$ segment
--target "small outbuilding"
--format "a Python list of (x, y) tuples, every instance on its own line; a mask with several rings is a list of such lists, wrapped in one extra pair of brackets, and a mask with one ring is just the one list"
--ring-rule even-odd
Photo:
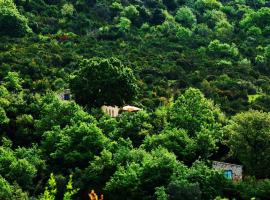
[(243, 167), (244, 166), (235, 164), (227, 163), (223, 162), (213, 161), (213, 168), (219, 171), (223, 171), (225, 177), (234, 181), (237, 181), (242, 180), (243, 172)]
[(128, 106), (124, 106), (122, 109), (122, 111), (127, 112), (137, 112), (141, 110), (140, 108), (134, 106), (126, 105)]
[(59, 94), (59, 98), (62, 100), (66, 100), (67, 101), (71, 99), (71, 94), (70, 89), (65, 89), (64, 91)]
[(117, 117), (119, 114), (120, 108), (117, 106), (105, 106), (105, 105), (101, 107), (102, 111), (112, 117)]
[(117, 107), (119, 106), (109, 106), (103, 105), (101, 108), (103, 112), (107, 114), (112, 117), (117, 117), (120, 113), (121, 112), (137, 112), (141, 110), (143, 110), (139, 108), (134, 106), (125, 106), (122, 108)]

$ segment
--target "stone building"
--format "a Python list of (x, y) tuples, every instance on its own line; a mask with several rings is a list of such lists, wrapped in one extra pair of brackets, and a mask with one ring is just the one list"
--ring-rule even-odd
[(128, 106), (124, 106), (122, 109), (123, 112), (137, 112), (141, 110), (140, 108), (134, 106), (126, 105)]
[(102, 111), (112, 117), (117, 117), (119, 114), (120, 108), (117, 106), (105, 106), (105, 105), (101, 107)]
[(59, 94), (59, 98), (62, 100), (66, 100), (67, 101), (71, 99), (71, 94), (70, 89), (65, 89), (64, 91)]
[(120, 113), (121, 112), (137, 112), (141, 110), (140, 108), (133, 106), (125, 106), (122, 108), (117, 107), (119, 106), (107, 106), (103, 105), (101, 108), (103, 112), (107, 114), (112, 117), (117, 117)]
[(213, 162), (213, 168), (220, 171), (223, 171), (225, 177), (234, 181), (237, 181), (242, 180), (243, 167), (242, 165), (238, 165), (229, 163), (214, 161)]

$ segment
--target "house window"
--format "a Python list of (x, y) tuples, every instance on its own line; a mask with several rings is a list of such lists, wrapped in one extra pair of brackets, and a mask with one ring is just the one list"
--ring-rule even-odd
[(70, 100), (70, 94), (65, 93), (64, 96), (64, 100)]
[(232, 171), (233, 170), (225, 170), (224, 172), (224, 176), (229, 179), (232, 179), (233, 178), (232, 174), (233, 176)]

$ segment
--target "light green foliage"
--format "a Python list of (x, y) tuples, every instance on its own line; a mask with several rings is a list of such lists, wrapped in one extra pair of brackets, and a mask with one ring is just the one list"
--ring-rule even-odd
[(218, 23), (223, 21), (227, 21), (227, 17), (225, 13), (219, 10), (209, 10), (207, 11), (203, 14), (203, 16), (204, 20), (207, 25), (211, 28), (214, 28)]
[(116, 119), (117, 118), (113, 118), (107, 115), (105, 115), (101, 117), (98, 123), (98, 126), (106, 136), (112, 139), (114, 139), (118, 137), (119, 136), (118, 133), (118, 123)]
[(159, 146), (161, 146), (167, 149), (171, 152), (174, 152), (178, 159), (182, 161), (187, 162), (193, 159), (194, 159), (194, 151), (195, 145), (193, 140), (188, 136), (186, 131), (181, 129), (177, 129), (173, 128), (175, 129), (167, 129), (160, 133), (160, 134), (149, 136), (146, 137), (144, 141), (143, 146), (145, 149), (149, 151)]
[[(244, 175), (255, 174), (257, 178), (269, 178), (269, 130), (268, 113), (238, 113), (251, 109), (270, 111), (270, 48), (269, 44), (270, 32), (269, 2), (262, 0), (119, 0), (0, 0), (0, 136), (9, 138), (0, 142), (0, 199), (38, 199), (40, 194), (44, 192), (44, 199), (85, 199), (89, 190), (94, 189), (99, 196), (103, 193), (105, 199), (118, 200), (151, 199), (190, 200), (212, 200), (219, 196), (230, 199), (269, 199), (269, 180), (245, 179), (241, 182), (235, 183), (224, 178), (222, 174), (212, 170), (210, 160), (223, 160), (238, 161), (244, 165)], [(113, 119), (100, 110), (101, 105), (123, 106), (127, 104), (136, 105), (144, 110), (136, 113), (122, 113)], [(71, 101), (63, 101), (58, 98), (58, 91), (70, 88), (72, 97)], [(55, 174), (54, 179), (45, 191), (46, 178), (50, 178), (50, 172)], [(227, 122), (222, 112), (231, 120), (228, 126), (224, 128)], [(74, 174), (72, 179), (68, 180), (68, 174)], [(195, 161), (200, 159), (206, 163)]]
[(268, 66), (270, 62), (270, 45), (268, 45), (264, 47), (258, 47), (259, 52), (255, 59), (256, 59), (257, 66), (261, 69), (261, 71), (269, 72), (268, 71), (270, 70)]
[(180, 7), (177, 11), (175, 16), (175, 20), (180, 23), (184, 26), (186, 27), (191, 28), (195, 25), (197, 20), (195, 15), (193, 14), (192, 10), (188, 7)]
[(20, 200), (27, 200), (29, 199), (27, 193), (22, 191), (20, 187), (15, 183), (16, 184), (12, 185), (8, 182), (1, 176), (0, 177), (0, 199), (3, 200), (9, 200), (13, 199)]
[(214, 199), (216, 200), (228, 200), (230, 199), (219, 197), (221, 196), (219, 196)]
[(223, 43), (222, 43), (218, 40), (212, 40), (208, 46), (208, 50), (209, 54), (215, 57), (223, 57), (234, 58), (238, 56), (239, 55), (239, 51), (235, 45), (236, 44), (229, 45), (231, 44)]
[(3, 81), (4, 81), (4, 86), (10, 91), (20, 91), (22, 89), (21, 82), (22, 84), (22, 79), (20, 78), (18, 73), (16, 72), (8, 72), (7, 76), (5, 77)]
[(0, 198), (4, 200), (9, 199), (11, 198), (12, 194), (12, 187), (1, 175), (0, 177)]
[(50, 177), (48, 181), (48, 185), (45, 189), (45, 190), (43, 194), (40, 198), (40, 200), (55, 200), (55, 197), (57, 193), (56, 181), (54, 176), (51, 172)]
[(144, 138), (146, 136), (151, 134), (153, 127), (151, 123), (150, 122), (151, 119), (149, 114), (145, 111), (140, 111), (136, 113), (124, 113), (119, 116), (118, 121), (118, 132), (115, 136), (115, 138), (119, 137), (128, 138), (132, 141), (134, 146), (139, 146)]
[[(53, 173), (51, 173), (46, 187), (44, 193), (40, 196), (39, 200), (55, 200), (58, 191), (57, 190), (57, 183), (55, 177)], [(66, 186), (66, 189), (63, 196), (63, 200), (71, 200), (74, 195), (78, 192), (78, 189), (74, 189), (73, 186), (72, 175), (70, 175), (69, 178), (69, 180)]]
[(89, 124), (82, 122), (69, 126), (62, 129), (58, 126), (53, 128), (53, 130), (43, 133), (43, 149), (47, 149), (46, 154), (53, 160), (57, 163), (60, 160), (61, 165), (65, 165), (67, 167), (84, 166), (96, 155), (102, 151), (108, 141), (106, 137), (104, 136), (99, 128), (97, 128), (95, 124)]
[(233, 27), (229, 22), (224, 20), (225, 21), (221, 20), (223, 21), (220, 21), (216, 24), (215, 29), (215, 34), (219, 39), (224, 41), (229, 40), (233, 33)]
[(123, 9), (123, 7), (121, 3), (117, 2), (113, 2), (111, 6), (112, 8), (118, 11), (122, 11)]
[(248, 28), (247, 33), (247, 35), (252, 37), (256, 37), (256, 38), (262, 35), (262, 30), (258, 27), (254, 26), (250, 26), (252, 27)]
[(75, 10), (73, 4), (65, 3), (67, 4), (64, 4), (61, 10), (62, 15), (67, 16), (72, 16)]
[(255, 94), (253, 95), (248, 95), (248, 99), (249, 103), (252, 103), (256, 101), (256, 99), (262, 96), (261, 94)]
[(197, 0), (195, 3), (195, 7), (199, 10), (203, 11), (204, 10), (214, 10), (214, 9), (218, 10), (222, 5), (218, 0)]
[(181, 41), (186, 41), (191, 37), (192, 33), (189, 29), (185, 28), (180, 26), (180, 27), (177, 28), (176, 37)]
[(131, 22), (128, 18), (124, 17), (120, 17), (119, 20), (118, 24), (117, 25), (117, 26), (121, 31), (126, 32), (130, 30), (131, 26)]
[[(125, 17), (132, 21), (133, 20), (139, 16), (139, 12), (135, 6), (131, 5), (126, 7), (125, 7), (121, 13), (120, 13), (122, 17)], [(121, 19), (120, 20), (121, 22)]]
[(166, 21), (162, 24), (157, 26), (157, 30), (153, 31), (155, 32), (158, 31), (162, 33), (164, 36), (171, 37), (176, 37), (178, 40), (186, 42), (190, 37), (192, 34), (192, 32), (187, 28), (186, 28), (175, 22), (167, 21)]
[(69, 125), (73, 125), (79, 122), (95, 123), (95, 118), (86, 112), (78, 105), (73, 102), (64, 102), (62, 101), (53, 94), (49, 94), (43, 98), (39, 101), (41, 109), (39, 119), (36, 120), (35, 125), (37, 129), (37, 134), (43, 135), (42, 134), (46, 131), (50, 130), (55, 126), (60, 126), (58, 127), (63, 128)]
[(223, 188), (224, 188), (231, 183), (224, 177), (224, 175), (209, 167), (202, 162), (198, 161), (197, 161), (195, 162), (194, 162), (187, 176), (187, 180), (190, 182), (194, 183), (198, 183), (201, 191), (202, 199), (214, 199), (214, 198), (222, 193)]
[(78, 189), (74, 189), (73, 186), (72, 175), (70, 175), (68, 183), (66, 186), (66, 190), (64, 194), (63, 200), (72, 200), (72, 196), (74, 196), (78, 191)]
[[(107, 183), (105, 189), (112, 195), (113, 199), (124, 199), (127, 195), (133, 199), (141, 197), (138, 191), (142, 191), (146, 194), (155, 192), (155, 188), (160, 187), (167, 184), (175, 168), (178, 163), (174, 155), (170, 153), (164, 149), (160, 148), (155, 150), (154, 150), (149, 154), (140, 150), (137, 151), (133, 150), (133, 161), (129, 162), (126, 166), (120, 166), (114, 174)], [(120, 194), (117, 192), (121, 190)]]
[(247, 172), (260, 178), (269, 176), (270, 172), (268, 167), (269, 163), (270, 147), (270, 137), (269, 133), (270, 129), (270, 117), (269, 113), (260, 112), (258, 111), (251, 110), (247, 112), (240, 113), (233, 117), (230, 122), (226, 129), (228, 133), (229, 139), (228, 143), (233, 154), (245, 165)]
[(8, 117), (6, 115), (5, 111), (1, 106), (0, 109), (0, 125), (5, 124), (7, 124), (9, 121)]
[(0, 34), (3, 35), (15, 36), (15, 37), (19, 36), (23, 36), (31, 31), (27, 24), (28, 22), (26, 18), (20, 14), (15, 5), (13, 1), (14, 0), (0, 0)]
[(223, 115), (219, 109), (219, 108), (214, 105), (212, 101), (205, 98), (201, 92), (197, 89), (189, 88), (177, 99), (170, 109), (168, 114), (170, 126), (180, 128), (187, 130), (190, 136), (194, 136), (204, 128), (209, 130), (215, 132), (220, 128), (220, 123), (223, 119)]
[(156, 198), (156, 200), (168, 200), (168, 194), (167, 196), (166, 191), (163, 185), (162, 187), (160, 187), (156, 188), (155, 194)]
[[(114, 173), (117, 168), (120, 164), (124, 164), (123, 165), (127, 162), (132, 162), (135, 158), (133, 157), (131, 155), (132, 144), (131, 141), (125, 140), (121, 138), (117, 141), (113, 141), (115, 142), (110, 143), (108, 149), (104, 149), (100, 154), (100, 155), (94, 157), (94, 158), (89, 165), (85, 170), (80, 171), (81, 180), (80, 181), (81, 187), (79, 188), (84, 189), (89, 189), (89, 187), (98, 189), (102, 189), (105, 187), (106, 183)], [(139, 159), (141, 154), (137, 153), (136, 159)]]
[[(206, 158), (209, 157), (216, 148), (216, 142), (221, 139), (222, 135), (220, 130), (222, 121), (225, 119), (222, 113), (219, 108), (214, 105), (213, 102), (205, 98), (202, 93), (198, 89), (190, 88), (185, 91), (185, 93), (178, 98), (169, 110), (168, 116), (169, 126), (179, 128), (186, 130), (189, 137), (193, 138), (196, 151), (194, 153), (197, 151), (199, 155)], [(193, 142), (187, 142), (191, 144)]]
[[(2, 146), (0, 146), (0, 174), (7, 180), (11, 182), (15, 181), (23, 188), (24, 188), (28, 189), (32, 187), (33, 180), (37, 175), (37, 170), (39, 169), (43, 169), (44, 167), (44, 162), (40, 157), (40, 151), (36, 148), (38, 147), (27, 148), (29, 149), (23, 148), (18, 148), (14, 150), (11, 149), (10, 144)], [(7, 144), (6, 141), (5, 144)]]
[(248, 28), (255, 25), (256, 26), (262, 29), (266, 28), (266, 25), (269, 24), (270, 20), (270, 13), (269, 15), (270, 8), (265, 8), (267, 7), (263, 8), (262, 8), (257, 11), (253, 11), (246, 14), (240, 23), (243, 28)]

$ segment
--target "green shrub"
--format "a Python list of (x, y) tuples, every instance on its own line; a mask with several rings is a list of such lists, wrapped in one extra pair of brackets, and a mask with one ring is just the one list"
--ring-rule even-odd
[(14, 37), (19, 37), (23, 36), (31, 31), (27, 24), (28, 22), (26, 18), (20, 14), (16, 7), (16, 6), (12, 0), (0, 0), (0, 35), (6, 35)]

